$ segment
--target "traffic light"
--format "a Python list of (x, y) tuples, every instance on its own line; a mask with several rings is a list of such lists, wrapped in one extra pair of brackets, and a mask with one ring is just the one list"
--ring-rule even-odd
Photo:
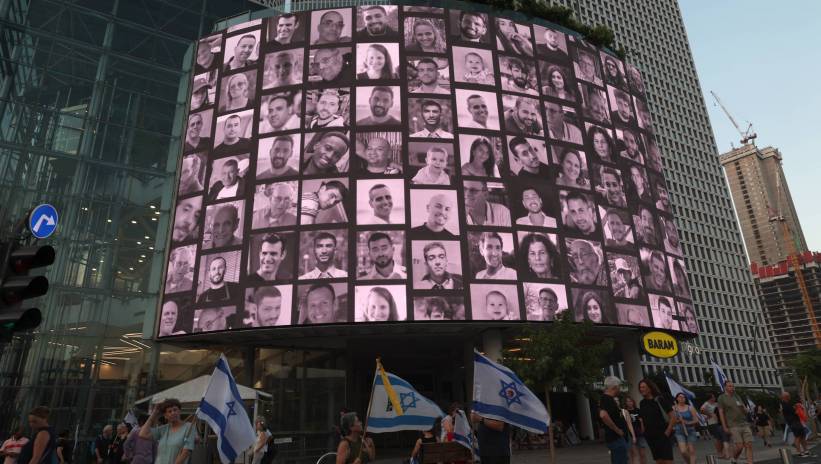
[(19, 248), (14, 242), (5, 245), (3, 255), (5, 259), (0, 274), (0, 340), (9, 338), (14, 332), (29, 330), (38, 327), (42, 319), (40, 310), (36, 308), (24, 308), (24, 300), (41, 296), (47, 293), (49, 286), (48, 279), (44, 276), (28, 276), (30, 269), (47, 266), (53, 264), (55, 259), (55, 249), (50, 245)]

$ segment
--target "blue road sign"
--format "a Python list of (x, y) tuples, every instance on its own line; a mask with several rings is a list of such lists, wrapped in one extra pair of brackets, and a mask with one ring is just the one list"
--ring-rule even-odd
[(29, 217), (28, 223), (28, 227), (34, 237), (41, 239), (46, 238), (53, 234), (57, 227), (58, 221), (58, 214), (55, 208), (49, 204), (41, 204), (33, 209)]

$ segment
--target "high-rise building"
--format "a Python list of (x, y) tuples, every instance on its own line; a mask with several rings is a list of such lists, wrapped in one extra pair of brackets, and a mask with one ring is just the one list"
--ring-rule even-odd
[(785, 368), (787, 362), (796, 355), (814, 348), (821, 343), (821, 334), (814, 332), (814, 323), (817, 327), (821, 313), (817, 308), (821, 308), (821, 253), (805, 252), (798, 255), (803, 278), (814, 312), (815, 321), (812, 321), (805, 305), (795, 272), (788, 260), (766, 266), (752, 264), (751, 268), (764, 312), (766, 322), (779, 368)]
[(669, 187), (686, 257), (701, 334), (694, 342), (701, 354), (682, 354), (668, 361), (644, 358), (644, 366), (670, 368), (683, 382), (704, 384), (711, 359), (720, 364), (732, 379), (741, 385), (773, 387), (779, 385), (772, 351), (763, 326), (762, 313), (745, 260), (743, 244), (718, 157), (718, 153), (678, 2), (674, 0), (639, 0), (628, 4), (601, 0), (556, 0), (548, 3), (570, 7), (585, 24), (604, 24), (614, 31), (617, 43), (629, 49), (629, 60), (642, 70), (648, 92), (648, 101), (668, 177)]
[[(782, 168), (782, 156), (778, 149), (771, 147), (759, 149), (753, 144), (746, 144), (720, 155), (720, 160), (727, 178), (750, 262), (766, 265), (776, 264), (787, 259), (789, 254), (807, 251), (807, 246)], [(792, 244), (785, 242), (781, 221), (770, 221), (777, 216), (781, 216), (790, 229)]]

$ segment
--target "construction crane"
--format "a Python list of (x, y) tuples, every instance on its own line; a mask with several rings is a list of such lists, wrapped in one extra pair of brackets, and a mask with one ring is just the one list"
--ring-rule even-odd
[(711, 91), (710, 92), (716, 103), (720, 107), (741, 136), (740, 142), (742, 146), (754, 141), (757, 137), (757, 135), (753, 130), (752, 124), (748, 120), (748, 125), (746, 131), (742, 131), (740, 127), (724, 105), (723, 104), (718, 96), (715, 92)]
[[(768, 211), (768, 220), (772, 223), (780, 223), (781, 235), (787, 249), (787, 261), (793, 269), (800, 291), (803, 303), (806, 309), (816, 346), (821, 349), (821, 330), (816, 319), (814, 309), (804, 277), (796, 245), (797, 241), (784, 215), (781, 203), (782, 192), (781, 178), (780, 174), (776, 180), (776, 204), (774, 210), (769, 204), (765, 205)], [(710, 91), (716, 103), (720, 107), (741, 136), (741, 145), (751, 144), (759, 158), (763, 158), (763, 155), (754, 142), (758, 135), (752, 130), (752, 123), (748, 123), (747, 129), (743, 131), (714, 91)]]

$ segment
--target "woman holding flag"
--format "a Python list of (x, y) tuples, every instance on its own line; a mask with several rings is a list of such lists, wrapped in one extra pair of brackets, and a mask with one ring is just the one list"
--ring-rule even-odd
[(365, 464), (375, 459), (375, 447), (370, 437), (363, 437), (363, 425), (355, 412), (350, 412), (343, 415), (341, 419), (341, 426), (343, 437), (339, 444), (337, 451), (336, 464)]
[(684, 460), (690, 464), (696, 464), (696, 454), (694, 445), (698, 438), (696, 432), (695, 427), (699, 422), (698, 414), (691, 404), (688, 403), (686, 396), (682, 391), (675, 396), (675, 404), (673, 410), (676, 417), (676, 424), (674, 430), (674, 436)]

